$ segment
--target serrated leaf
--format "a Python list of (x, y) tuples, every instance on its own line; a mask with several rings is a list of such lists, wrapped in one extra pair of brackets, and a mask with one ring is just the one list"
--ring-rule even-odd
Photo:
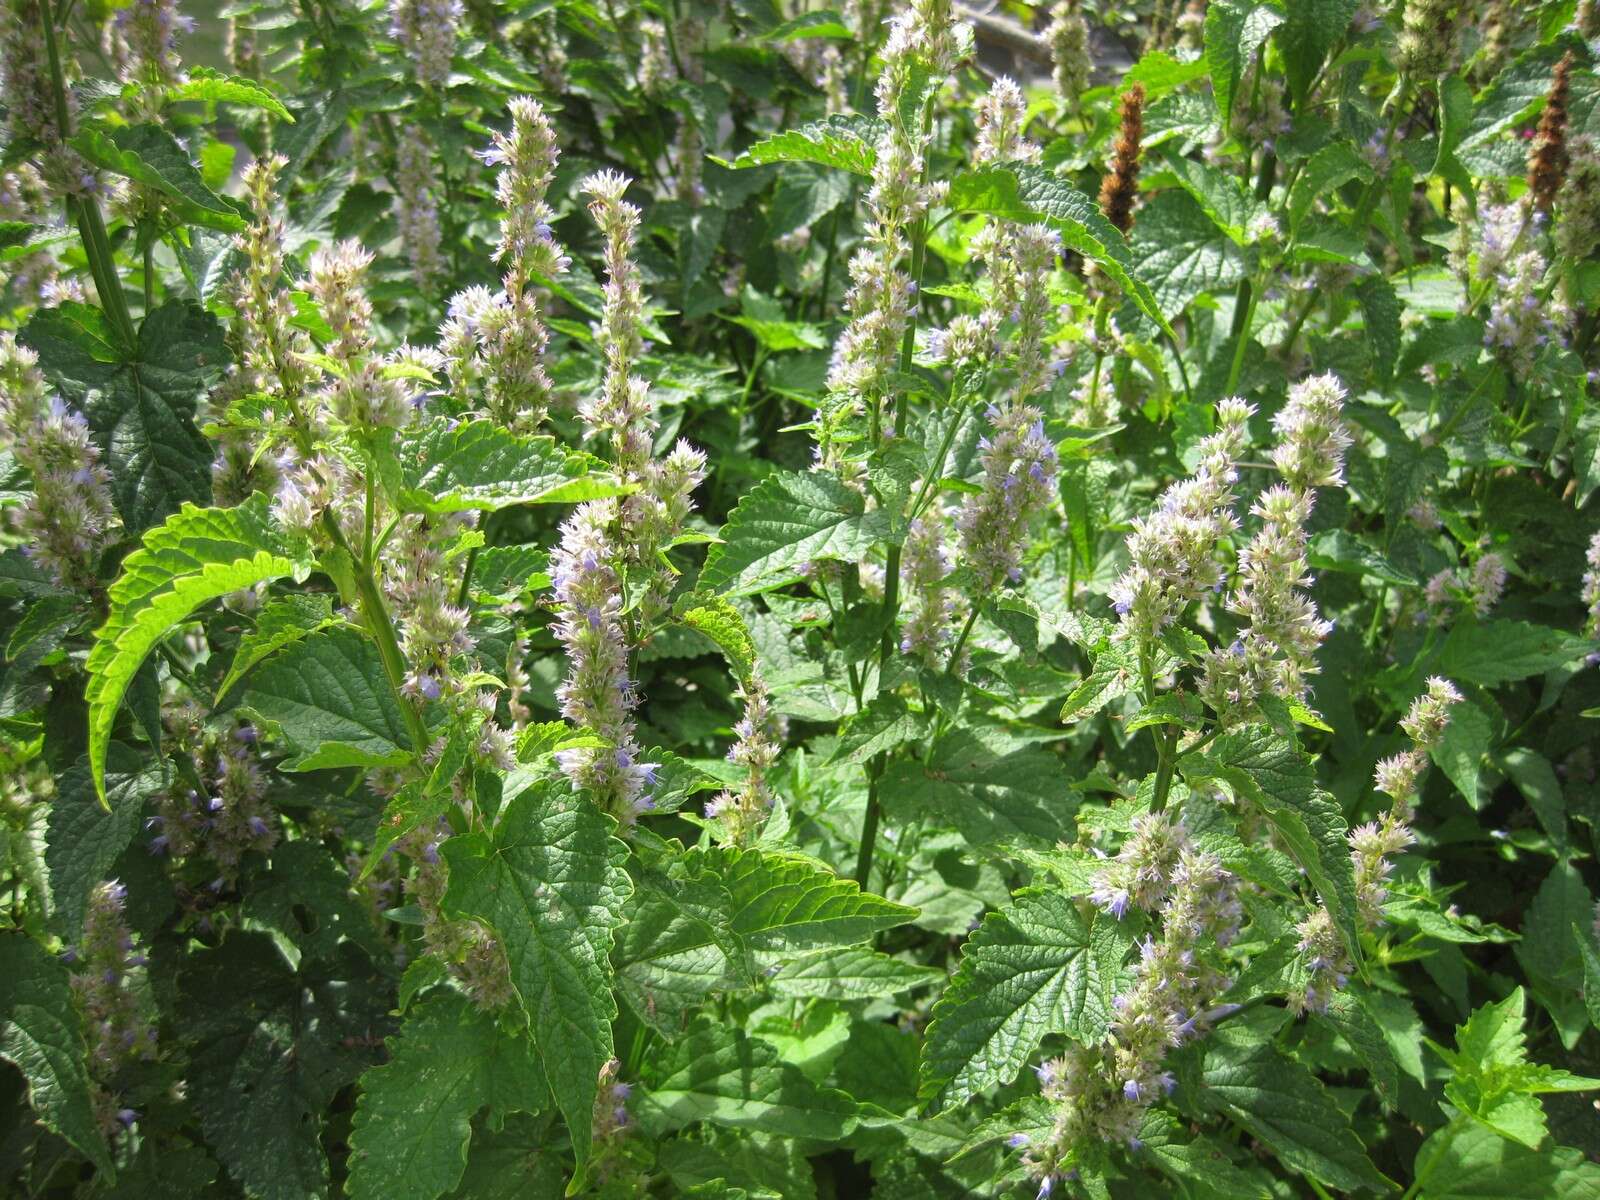
[(1569, 1046), (1582, 1030), (1586, 1013), (1581, 993), (1583, 984), (1583, 962), (1569, 932), (1574, 924), (1593, 922), (1594, 902), (1579, 870), (1568, 861), (1554, 865), (1525, 911), (1516, 955), (1534, 992), (1555, 1020)]
[(279, 119), (293, 124), (294, 118), (278, 98), (260, 84), (252, 80), (224, 74), (208, 67), (186, 65), (185, 77), (175, 83), (166, 86), (165, 95), (168, 102), (193, 101), (212, 103), (228, 103), (269, 112)]
[(1204, 25), (1204, 57), (1210, 72), (1216, 104), (1225, 127), (1229, 122), (1238, 87), (1249, 64), (1264, 41), (1284, 19), (1283, 14), (1267, 5), (1248, 0), (1215, 0), (1207, 6)]
[(884, 122), (874, 117), (855, 114), (833, 114), (823, 120), (809, 123), (767, 138), (753, 145), (728, 165), (735, 168), (744, 168), (784, 162), (806, 162), (843, 169), (861, 175), (870, 175), (876, 158), (876, 146), (885, 129)]
[(321, 1137), (324, 1117), (335, 1095), (376, 1060), (371, 1041), (391, 1031), (392, 984), (355, 945), (344, 944), (333, 961), (320, 961), (314, 974), (292, 971), (268, 933), (232, 930), (218, 947), (189, 954), (178, 976), (179, 1015), (190, 1053), (184, 1077), (206, 1140), (236, 1182), (256, 1200), (318, 1200), (329, 1195), (329, 1172)]
[(1355, 883), (1345, 836), (1347, 828), (1337, 801), (1317, 787), (1311, 760), (1302, 752), (1264, 726), (1253, 726), (1220, 735), (1203, 757), (1185, 756), (1180, 769), (1191, 783), (1214, 779), (1224, 782), (1240, 796), (1261, 809), (1312, 882), (1334, 920), (1353, 958), (1359, 962), (1361, 953), (1356, 914)]
[(1337, 1189), (1386, 1191), (1390, 1185), (1369, 1160), (1348, 1118), (1314, 1075), (1248, 1029), (1237, 1031), (1224, 1025), (1205, 1042), (1204, 1087), (1198, 1098), (1205, 1107), (1225, 1113), (1273, 1151), (1283, 1165)]
[(26, 1080), (28, 1103), (39, 1121), (83, 1154), (111, 1179), (116, 1173), (96, 1120), (91, 1082), (85, 1069), (86, 1052), (68, 971), (54, 956), (19, 930), (0, 931), (0, 1057), (14, 1064)]
[(775, 1046), (750, 1037), (736, 1027), (702, 1018), (689, 1032), (648, 1065), (643, 1072), (644, 1087), (637, 1104), (641, 1122), (654, 1136), (700, 1121), (789, 1137), (831, 1140), (842, 1138), (854, 1125), (858, 1106), (845, 1093), (816, 1086), (795, 1066), (781, 1060)]
[(110, 474), (113, 500), (128, 532), (135, 535), (177, 511), (186, 502), (204, 505), (211, 503), (211, 466), (215, 450), (194, 425), (195, 410), (230, 361), (222, 328), (214, 317), (192, 301), (175, 301), (155, 309), (140, 321), (137, 343), (131, 350), (118, 347), (96, 310), (69, 304), (36, 312), (19, 336), (40, 354), (40, 366), (52, 384), (87, 414), (94, 441)]
[(1420, 1200), (1596, 1200), (1600, 1195), (1600, 1166), (1585, 1161), (1581, 1151), (1555, 1145), (1534, 1152), (1480, 1125), (1471, 1123), (1461, 1126), (1450, 1125), (1434, 1132), (1419, 1148), (1416, 1158), (1416, 1175), (1425, 1181), (1417, 1194)]
[(1331, 195), (1335, 189), (1354, 178), (1371, 176), (1370, 169), (1350, 142), (1338, 141), (1324, 147), (1308, 159), (1291, 187), (1288, 200), (1287, 213), (1291, 233), (1297, 231), (1305, 216), (1312, 211), (1318, 200)]
[(1064, 247), (1098, 263), (1145, 315), (1169, 336), (1173, 334), (1155, 294), (1135, 266), (1135, 262), (1121, 233), (1106, 218), (1094, 200), (1041, 167), (1022, 163), (1007, 163), (961, 172), (951, 181), (947, 203), (952, 210), (973, 212), (1015, 222), (1045, 222), (1059, 232)]
[(250, 669), (279, 650), (340, 622), (332, 613), (332, 596), (324, 593), (299, 593), (272, 600), (261, 609), (253, 629), (241, 637), (227, 674), (217, 688), (213, 699), (219, 702)]
[(989, 914), (964, 945), (959, 969), (934, 1009), (923, 1051), (920, 1091), (923, 1101), (940, 1110), (953, 1108), (993, 1085), (1011, 1083), (1048, 1035), (1065, 1034), (1089, 1044), (1104, 1035), (1132, 939), (1115, 921), (1054, 891), (1030, 890), (1019, 893), (1005, 908)]
[(405, 435), (395, 449), (402, 468), (402, 500), (410, 510), (434, 515), (469, 510), (489, 512), (516, 505), (539, 503), (570, 503), (619, 494), (628, 490), (614, 478), (595, 469), (601, 465), (590, 456), (561, 448), (550, 436), (516, 436), (494, 421), (483, 419), (460, 423), (441, 417), (419, 431)]
[(849, 946), (829, 949), (797, 957), (785, 957), (773, 972), (766, 977), (770, 987), (780, 995), (838, 1000), (851, 1000), (893, 996), (946, 979), (943, 971), (914, 964), (864, 946)]
[(1048, 844), (1056, 841), (1078, 807), (1079, 796), (1068, 779), (1063, 758), (1043, 748), (1013, 743), (993, 732), (960, 725), (943, 736), (927, 761), (920, 762), (903, 758), (892, 760), (881, 782), (886, 811), (896, 820), (925, 820), (960, 831), (972, 847), (1021, 843)]
[(352, 626), (337, 626), (297, 641), (250, 672), (238, 704), (275, 728), (291, 752), (291, 758), (279, 765), (282, 770), (303, 771), (341, 767), (401, 766), (410, 760), (412, 751), (405, 717), (384, 673), (381, 656), (370, 638)]
[(1161, 1172), (1179, 1183), (1192, 1185), (1210, 1195), (1227, 1197), (1231, 1200), (1266, 1199), (1271, 1196), (1271, 1190), (1233, 1163), (1215, 1142), (1204, 1136), (1188, 1136), (1172, 1116), (1159, 1109), (1153, 1108), (1145, 1112), (1139, 1128), (1140, 1158), (1147, 1158)]
[(1151, 281), (1154, 297), (1166, 312), (1180, 313), (1203, 294), (1218, 292), (1237, 283), (1254, 269), (1255, 250), (1240, 247), (1222, 235), (1193, 198), (1178, 190), (1160, 193), (1141, 209), (1130, 243), (1130, 256), (1141, 276)]
[(1191, 159), (1175, 153), (1169, 153), (1162, 159), (1166, 168), (1220, 230), (1235, 243), (1242, 246), (1254, 240), (1250, 232), (1251, 221), (1267, 214), (1266, 206), (1245, 190), (1244, 186), (1236, 177), (1197, 159)]
[(859, 560), (890, 531), (890, 516), (881, 510), (867, 511), (864, 496), (828, 475), (817, 473), (775, 472), (742, 498), (721, 531), (723, 542), (712, 546), (699, 579), (699, 587), (734, 598), (776, 588), (798, 579), (805, 564), (824, 559)]
[(890, 692), (876, 697), (844, 726), (830, 761), (860, 764), (906, 743), (918, 740), (923, 733), (925, 720), (922, 715), (912, 713), (901, 698)]
[(399, 1036), (390, 1043), (390, 1061), (364, 1073), (351, 1131), (347, 1195), (353, 1200), (434, 1200), (459, 1185), (467, 1164), (473, 1114), (486, 1105), (495, 1127), (512, 1111), (537, 1112), (548, 1102), (548, 1089), (530, 1041), (503, 1033), (493, 1016), (479, 1010), (462, 994), (443, 990), (427, 997), (407, 1016)]
[(186, 151), (168, 131), (156, 125), (144, 124), (111, 128), (83, 127), (68, 140), (73, 148), (92, 164), (163, 194), (166, 204), (186, 223), (231, 233), (242, 232), (248, 223), (235, 206), (208, 188)]
[(625, 910), (625, 920), (614, 951), (618, 989), (642, 1020), (670, 1037), (683, 1030), (685, 1016), (704, 1003), (713, 992), (734, 988), (746, 983), (743, 946), (728, 924), (732, 900), (722, 882), (707, 874), (679, 880), (652, 872), (641, 876)]
[(522, 792), (505, 807), (493, 832), (474, 832), (447, 840), (441, 849), (450, 871), (443, 907), (449, 914), (481, 920), (496, 933), (506, 953), (512, 984), (559, 1108), (570, 1130), (581, 1176), (589, 1157), (594, 1103), (600, 1069), (612, 1054), (611, 1023), (616, 1014), (609, 954), (632, 885), (623, 867), (627, 848), (611, 834), (615, 823), (563, 785), (541, 784)]
[(109, 616), (97, 632), (87, 659), (85, 697), (89, 707), (89, 756), (96, 790), (104, 800), (104, 759), (117, 709), (132, 680), (154, 646), (201, 605), (231, 592), (295, 573), (303, 566), (286, 552), (267, 516), (268, 498), (258, 493), (243, 505), (232, 509), (199, 509), (189, 505), (144, 536), (142, 546), (124, 560), (121, 573), (108, 591)]
[(690, 605), (679, 618), (681, 622), (709, 639), (724, 655), (740, 683), (750, 681), (756, 666), (756, 649), (742, 614), (725, 597), (697, 594), (690, 597)]
[(1539, 674), (1582, 658), (1593, 646), (1587, 640), (1561, 630), (1517, 620), (1465, 621), (1454, 625), (1440, 650), (1438, 670), (1453, 680), (1489, 687)]
[(108, 747), (106, 771), (106, 807), (99, 803), (87, 760), (81, 760), (60, 777), (47, 819), (45, 861), (49, 871), (51, 894), (59, 929), (69, 944), (80, 938), (90, 890), (110, 875), (113, 865), (131, 843), (137, 831), (145, 800), (165, 783), (160, 764), (117, 742)]
[(880, 930), (914, 921), (918, 911), (862, 891), (853, 880), (840, 878), (814, 860), (755, 849), (722, 847), (693, 852), (685, 861), (690, 871), (703, 871), (720, 880), (730, 896), (730, 928), (756, 950), (797, 950), (862, 942)]

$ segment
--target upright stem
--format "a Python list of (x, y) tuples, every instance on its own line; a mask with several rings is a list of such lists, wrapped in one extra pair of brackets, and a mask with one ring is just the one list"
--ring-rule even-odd
[[(110, 320), (128, 349), (137, 344), (137, 335), (118, 276), (108, 236), (98, 204), (91, 194), (67, 199), (67, 207), (77, 225), (97, 292)], [(70, 133), (70, 123), (65, 80), (56, 34), (51, 0), (40, 0), (40, 12), (50, 73), (58, 136), (63, 146)]]
[[(863, 887), (870, 876), (880, 818), (878, 783), (886, 767), (887, 753), (881, 753), (872, 760), (868, 795), (855, 878)], [(883, 611), (885, 624), (879, 651), (879, 679), (894, 652), (896, 624), (899, 604), (900, 544), (890, 544), (886, 555)], [(912, 277), (920, 290), (926, 255), (927, 217), (925, 212), (914, 229), (912, 243)], [(915, 308), (907, 323), (900, 350), (899, 367), (902, 374), (910, 372), (918, 319)], [(893, 429), (896, 437), (904, 437), (909, 417), (909, 404), (902, 388), (893, 397)], [(920, 142), (926, 149), (931, 138), (935, 90), (924, 101), (920, 129)], [(924, 152), (921, 182), (926, 186), (930, 156)], [(875, 419), (874, 433), (876, 442), (878, 432)]]

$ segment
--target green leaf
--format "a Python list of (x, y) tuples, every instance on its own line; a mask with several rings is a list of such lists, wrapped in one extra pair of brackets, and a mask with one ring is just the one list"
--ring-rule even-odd
[(834, 948), (796, 957), (785, 956), (775, 972), (766, 977), (769, 986), (780, 995), (837, 1000), (852, 1000), (893, 996), (943, 980), (947, 977), (942, 970), (916, 965), (864, 946)]
[(683, 1029), (687, 1015), (705, 1003), (713, 992), (734, 989), (747, 983), (744, 948), (728, 922), (733, 900), (717, 878), (708, 875), (679, 879), (652, 872), (641, 875), (625, 909), (625, 918), (613, 956), (616, 965), (618, 990), (644, 1022), (670, 1037)]
[(194, 424), (195, 410), (230, 360), (222, 329), (216, 319), (192, 301), (174, 301), (154, 310), (140, 321), (137, 344), (131, 351), (116, 347), (97, 312), (74, 304), (36, 312), (20, 336), (39, 353), (41, 368), (63, 395), (85, 411), (95, 443), (110, 474), (113, 500), (128, 532), (135, 535), (177, 511), (184, 502), (206, 505), (211, 502), (211, 466), (215, 450)]
[(1585, 1161), (1581, 1151), (1555, 1145), (1536, 1152), (1505, 1139), (1484, 1126), (1451, 1124), (1434, 1132), (1417, 1151), (1416, 1176), (1425, 1181), (1417, 1195), (1420, 1200), (1596, 1200), (1600, 1195), (1600, 1166)]
[(1465, 702), (1454, 707), (1440, 743), (1429, 750), (1430, 757), (1458, 789), (1473, 809), (1480, 809), (1486, 800), (1480, 785), (1482, 767), (1494, 740), (1495, 719), (1482, 705), (1477, 695), (1468, 695)]
[(1255, 251), (1241, 248), (1219, 234), (1213, 222), (1190, 196), (1177, 190), (1160, 193), (1141, 209), (1130, 244), (1131, 257), (1141, 277), (1152, 281), (1155, 299), (1166, 312), (1180, 313), (1203, 294), (1220, 291), (1237, 283), (1254, 269)]
[(1281, 1164), (1337, 1189), (1386, 1191), (1390, 1185), (1368, 1158), (1345, 1113), (1310, 1071), (1278, 1051), (1272, 1044), (1259, 1041), (1256, 1031), (1222, 1026), (1204, 1042), (1204, 1086), (1198, 1097), (1203, 1106), (1227, 1115), (1274, 1152)]
[(843, 727), (830, 762), (864, 763), (905, 743), (918, 740), (924, 732), (925, 720), (922, 715), (911, 713), (903, 699), (893, 693), (884, 693), (877, 696)]
[(212, 103), (228, 103), (269, 112), (280, 119), (293, 124), (294, 118), (278, 98), (260, 84), (251, 80), (224, 74), (208, 67), (187, 66), (184, 79), (165, 88), (168, 102), (193, 101)]
[(1483, 622), (1467, 621), (1457, 623), (1451, 630), (1440, 652), (1438, 670), (1454, 680), (1489, 687), (1543, 673), (1582, 658), (1592, 647), (1587, 640), (1559, 630), (1518, 620), (1503, 619)]
[(1284, 16), (1273, 8), (1250, 0), (1215, 0), (1207, 6), (1204, 27), (1204, 57), (1209, 68), (1217, 107), (1226, 128), (1239, 84), (1250, 62), (1271, 31), (1283, 22)]
[(864, 942), (876, 932), (914, 921), (918, 911), (862, 891), (853, 880), (840, 878), (812, 859), (754, 849), (722, 847), (692, 852), (686, 860), (693, 872), (705, 871), (722, 882), (730, 897), (729, 925), (752, 949), (791, 951)]
[(1245, 246), (1254, 240), (1249, 228), (1253, 219), (1267, 214), (1266, 206), (1247, 192), (1237, 177), (1199, 160), (1168, 152), (1163, 159), (1164, 165), (1219, 229), (1238, 245)]
[(1526, 910), (1516, 954), (1536, 995), (1554, 1018), (1569, 1046), (1585, 1024), (1586, 1010), (1582, 996), (1584, 963), (1571, 937), (1572, 925), (1592, 923), (1595, 905), (1579, 870), (1565, 861), (1553, 867)]
[(1287, 207), (1287, 213), (1291, 234), (1297, 230), (1305, 217), (1319, 201), (1332, 195), (1335, 189), (1352, 179), (1370, 177), (1371, 171), (1357, 151), (1348, 141), (1338, 141), (1323, 147), (1306, 161), (1290, 190)]
[(122, 744), (113, 742), (108, 748), (105, 793), (108, 807), (99, 804), (87, 759), (80, 761), (60, 776), (47, 818), (45, 860), (49, 871), (51, 895), (59, 928), (66, 941), (75, 943), (80, 937), (91, 888), (109, 877), (113, 866), (132, 842), (137, 831), (146, 799), (164, 784), (161, 764)]
[(828, 338), (819, 326), (797, 322), (765, 320), (747, 316), (723, 317), (723, 319), (746, 330), (752, 334), (763, 349), (771, 353), (791, 351), (825, 349), (828, 345)]
[(731, 596), (748, 595), (782, 586), (799, 578), (805, 565), (818, 559), (860, 560), (891, 529), (888, 513), (877, 510), (868, 513), (864, 496), (829, 475), (815, 473), (779, 472), (768, 477), (739, 501), (721, 532), (723, 542), (712, 546), (699, 579), (699, 587)]
[(403, 471), (402, 500), (409, 510), (433, 515), (470, 510), (490, 512), (511, 506), (536, 503), (572, 503), (619, 494), (628, 490), (615, 479), (595, 469), (600, 463), (586, 454), (563, 449), (549, 436), (517, 436), (488, 418), (461, 423), (440, 417), (422, 429), (404, 436), (395, 448)]
[(39, 1121), (91, 1160), (98, 1169), (114, 1179), (115, 1172), (96, 1119), (91, 1082), (85, 1069), (86, 1050), (78, 1019), (78, 1012), (66, 967), (23, 932), (12, 930), (0, 932), (0, 1056), (18, 1067), (27, 1083), (28, 1103)]
[(1399, 1100), (1399, 1067), (1378, 1023), (1367, 1006), (1367, 994), (1360, 990), (1344, 990), (1332, 996), (1326, 1010), (1317, 1015), (1340, 1033), (1366, 1067), (1380, 1096), (1387, 1105), (1394, 1106)]
[(1253, 726), (1220, 735), (1203, 757), (1187, 756), (1182, 760), (1183, 775), (1192, 783), (1215, 779), (1227, 784), (1237, 796), (1259, 807), (1312, 882), (1339, 929), (1352, 956), (1359, 962), (1361, 953), (1356, 914), (1354, 877), (1345, 836), (1347, 827), (1337, 802), (1316, 786), (1313, 764), (1303, 752), (1265, 726)]
[(831, 10), (818, 10), (805, 13), (774, 28), (762, 36), (762, 41), (773, 42), (788, 41), (805, 38), (821, 38), (851, 40), (856, 36), (848, 27), (839, 13)]
[(279, 769), (301, 771), (343, 767), (401, 766), (411, 760), (410, 740), (400, 703), (386, 679), (379, 651), (369, 637), (352, 626), (336, 626), (295, 642), (250, 672), (238, 704), (279, 732), (292, 755)]
[(710, 640), (724, 655), (738, 680), (743, 683), (751, 679), (756, 667), (756, 649), (743, 615), (724, 597), (695, 593), (688, 598), (688, 606), (678, 619)]
[(854, 114), (834, 114), (820, 121), (812, 122), (767, 138), (750, 147), (728, 166), (742, 168), (787, 162), (808, 162), (842, 169), (861, 175), (870, 175), (876, 158), (876, 146), (886, 127), (878, 118)]
[(257, 617), (254, 629), (241, 637), (227, 674), (217, 688), (214, 699), (219, 702), (250, 669), (280, 650), (340, 622), (332, 613), (332, 596), (325, 593), (297, 593), (273, 600), (264, 606)]
[(269, 933), (234, 929), (216, 949), (193, 951), (178, 975), (178, 1013), (190, 1058), (184, 1077), (206, 1141), (236, 1181), (255, 1200), (321, 1200), (329, 1195), (329, 1171), (321, 1139), (323, 1122), (335, 1095), (376, 1060), (372, 1041), (389, 1033), (393, 985), (357, 947), (345, 942), (334, 961), (318, 961), (315, 973), (292, 971)]
[(1170, 337), (1173, 332), (1142, 272), (1136, 271), (1134, 259), (1120, 232), (1105, 217), (1094, 200), (1040, 167), (1021, 163), (987, 166), (959, 173), (951, 182), (947, 202), (950, 208), (1022, 223), (1044, 221), (1060, 232), (1064, 247), (1098, 263), (1145, 315)]
[(1533, 750), (1520, 747), (1507, 751), (1502, 758), (1503, 766), (1557, 849), (1564, 852), (1568, 842), (1566, 801), (1562, 785), (1548, 759)]
[(472, 1116), (487, 1104), (495, 1128), (512, 1111), (536, 1112), (548, 1102), (548, 1088), (529, 1040), (503, 1033), (492, 1015), (480, 1011), (461, 993), (440, 990), (419, 1003), (390, 1044), (390, 1061), (364, 1073), (350, 1136), (350, 1173), (346, 1194), (353, 1200), (434, 1200), (459, 1185), (467, 1164)]
[(940, 1110), (953, 1108), (993, 1085), (1011, 1083), (1048, 1034), (1066, 1034), (1089, 1045), (1105, 1034), (1132, 938), (1115, 921), (1054, 891), (1030, 890), (1018, 893), (1009, 906), (989, 914), (964, 945), (959, 969), (933, 1011), (923, 1051), (920, 1091), (923, 1101)]
[(654, 1137), (699, 1121), (790, 1137), (834, 1141), (848, 1133), (856, 1121), (857, 1105), (845, 1093), (817, 1086), (792, 1064), (782, 1061), (775, 1046), (749, 1037), (737, 1027), (703, 1018), (682, 1038), (646, 1064), (642, 1072), (644, 1087), (636, 1106), (642, 1124)]
[(992, 731), (959, 725), (941, 738), (931, 757), (925, 763), (902, 758), (892, 761), (881, 782), (886, 810), (895, 821), (926, 820), (960, 831), (972, 847), (1021, 842), (1052, 844), (1077, 808), (1079, 796), (1069, 781), (1063, 758), (1046, 749), (1016, 743)]
[(248, 224), (235, 206), (208, 188), (185, 150), (167, 130), (155, 125), (143, 124), (111, 128), (91, 126), (81, 129), (68, 140), (74, 149), (93, 165), (160, 192), (175, 215), (184, 222), (231, 233), (242, 232)]
[(1402, 307), (1392, 286), (1388, 281), (1378, 276), (1372, 276), (1362, 280), (1354, 289), (1356, 298), (1361, 308), (1367, 341), (1371, 348), (1374, 363), (1379, 381), (1386, 381), (1392, 377), (1400, 348)]
[(1190, 1138), (1173, 1117), (1159, 1108), (1146, 1110), (1137, 1135), (1141, 1145), (1139, 1157), (1148, 1157), (1156, 1168), (1182, 1186), (1192, 1185), (1204, 1194), (1238, 1200), (1249, 1198), (1268, 1200), (1272, 1193), (1266, 1185), (1233, 1163), (1216, 1142), (1202, 1135)]
[(496, 933), (507, 955), (511, 981), (559, 1107), (571, 1133), (580, 1176), (589, 1157), (594, 1103), (600, 1069), (612, 1056), (611, 1023), (616, 1014), (609, 954), (631, 885), (623, 866), (627, 848), (612, 835), (614, 822), (564, 786), (541, 784), (522, 792), (505, 807), (492, 833), (474, 832), (447, 840), (441, 848), (449, 868), (449, 885), (442, 904), (448, 913), (482, 921)]
[(1359, 5), (1359, 0), (1302, 0), (1285, 6), (1285, 18), (1277, 33), (1277, 42), (1283, 57), (1291, 92), (1297, 104), (1302, 104), (1330, 50), (1342, 40)]
[(109, 616), (97, 632), (87, 659), (85, 696), (89, 709), (89, 756), (96, 789), (104, 801), (104, 764), (113, 722), (124, 694), (150, 651), (175, 627), (206, 602), (265, 581), (297, 573), (303, 566), (287, 554), (268, 518), (268, 499), (260, 493), (234, 509), (198, 509), (190, 505), (144, 536), (142, 546), (124, 560), (121, 574), (108, 591)]

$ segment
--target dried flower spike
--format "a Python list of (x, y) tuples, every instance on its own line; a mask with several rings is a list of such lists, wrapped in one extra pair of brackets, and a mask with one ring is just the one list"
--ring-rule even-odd
[(1121, 99), (1119, 134), (1115, 144), (1112, 166), (1102, 182), (1100, 193), (1100, 205), (1108, 220), (1125, 236), (1131, 231), (1135, 206), (1143, 129), (1144, 87), (1136, 83)]

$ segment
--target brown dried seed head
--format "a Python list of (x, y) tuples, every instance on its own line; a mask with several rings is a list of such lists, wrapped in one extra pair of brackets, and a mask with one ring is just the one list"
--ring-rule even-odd
[(1544, 110), (1540, 119), (1528, 165), (1528, 185), (1534, 206), (1539, 212), (1549, 213), (1563, 181), (1568, 163), (1566, 140), (1568, 117), (1567, 107), (1570, 84), (1570, 75), (1574, 62), (1573, 52), (1568, 51), (1556, 66)]
[(1100, 204), (1109, 221), (1125, 235), (1130, 231), (1133, 219), (1133, 209), (1137, 194), (1137, 184), (1143, 127), (1143, 110), (1145, 94), (1142, 84), (1135, 84), (1121, 99), (1121, 126), (1114, 150), (1114, 159), (1110, 170), (1103, 179), (1100, 194)]

